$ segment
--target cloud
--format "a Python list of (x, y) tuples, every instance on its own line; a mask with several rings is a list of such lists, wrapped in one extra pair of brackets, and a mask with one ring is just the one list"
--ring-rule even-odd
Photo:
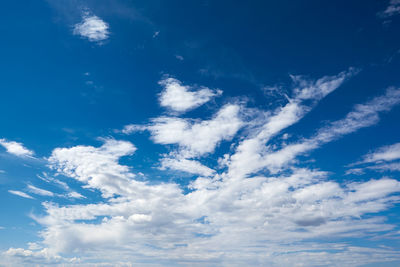
[[(244, 140), (238, 145), (234, 154), (230, 156), (226, 163), (229, 167), (229, 172), (239, 176), (245, 175), (257, 171), (266, 166), (266, 164), (263, 159), (268, 152), (266, 146), (270, 139), (276, 135), (284, 129), (297, 122), (308, 113), (317, 102), (324, 97), (342, 85), (348, 79), (358, 73), (358, 70), (352, 68), (333, 76), (325, 76), (316, 80), (307, 80), (300, 76), (292, 76), (294, 84), (294, 97), (289, 99), (289, 102), (284, 106), (278, 108), (269, 115), (265, 120), (260, 123), (263, 126), (253, 130), (256, 133)], [(281, 162), (283, 158), (279, 159), (278, 157), (284, 157), (286, 153), (290, 153), (290, 150), (296, 150), (301, 149), (300, 144), (281, 151), (280, 155), (277, 154), (275, 159)]]
[(212, 97), (218, 96), (222, 94), (222, 90), (213, 90), (206, 87), (199, 87), (183, 85), (179, 80), (169, 77), (158, 82), (163, 87), (163, 91), (159, 94), (159, 101), (161, 106), (177, 112), (184, 112), (198, 107), (209, 101)]
[(35, 199), (33, 197), (23, 192), (14, 190), (8, 190), (9, 193), (25, 198), (31, 199)]
[[(400, 182), (395, 179), (374, 177), (353, 182), (323, 171), (307, 168), (299, 168), (292, 164), (299, 155), (357, 130), (377, 123), (381, 112), (387, 111), (400, 102), (400, 89), (390, 88), (382, 95), (353, 108), (343, 119), (329, 123), (315, 131), (311, 137), (287, 144), (294, 137), (273, 139), (284, 129), (297, 122), (322, 99), (355, 73), (351, 70), (332, 76), (326, 76), (316, 80), (293, 77), (294, 87), (293, 95), (284, 106), (258, 116), (244, 117), (242, 105), (226, 104), (209, 119), (201, 120), (163, 116), (152, 119), (148, 125), (125, 127), (126, 132), (149, 130), (154, 143), (173, 147), (172, 152), (161, 155), (161, 169), (180, 170), (201, 176), (180, 184), (170, 181), (167, 173), (163, 182), (138, 179), (132, 168), (123, 164), (123, 158), (136, 153), (136, 145), (126, 141), (105, 138), (100, 146), (81, 145), (55, 148), (47, 160), (54, 174), (78, 181), (82, 188), (100, 192), (101, 196), (79, 203), (65, 204), (42, 202), (44, 212), (30, 216), (43, 227), (40, 233), (41, 241), (27, 249), (13, 247), (3, 254), (15, 260), (40, 259), (45, 262), (63, 255), (74, 255), (77, 265), (147, 265), (174, 266), (178, 265), (201, 266), (319, 266), (327, 265), (354, 266), (376, 262), (400, 260), (399, 252), (389, 247), (372, 245), (368, 247), (354, 244), (369, 238), (378, 238), (390, 233), (399, 237), (397, 226), (386, 219), (382, 213), (400, 201)], [(203, 164), (212, 160), (216, 147), (223, 141), (233, 139), (243, 127), (242, 135), (221, 161), (228, 167), (214, 170)], [(283, 171), (259, 172), (264, 168)], [(42, 179), (55, 183), (47, 174)], [(208, 159), (200, 162), (199, 158), (211, 154)], [(59, 259), (58, 265), (70, 259)]]
[(34, 154), (34, 152), (24, 147), (25, 146), (21, 143), (13, 141), (9, 141), (3, 138), (4, 139), (0, 139), (0, 145), (4, 147), (8, 153), (12, 154), (19, 157), (32, 157)]
[(389, 3), (389, 4), (385, 10), (378, 14), (382, 17), (389, 17), (400, 14), (400, 0), (391, 0)]
[(197, 174), (203, 176), (211, 176), (215, 174), (215, 170), (212, 169), (206, 166), (205, 166), (199, 162), (194, 160), (188, 160), (183, 158), (179, 158), (179, 155), (178, 158), (169, 158), (169, 157), (161, 159), (161, 165), (160, 169), (163, 170), (169, 169), (181, 171), (193, 174)]
[(39, 250), (41, 249), (30, 249), (14, 248), (10, 248), (2, 254), (2, 258), (3, 258), (0, 262), (1, 263), (9, 265), (9, 264), (16, 265), (24, 265), (51, 264), (49, 265), (56, 264), (60, 264), (64, 263), (71, 264), (77, 263), (80, 261), (76, 258), (71, 258), (67, 259), (62, 257), (58, 255), (54, 255), (50, 250), (46, 248)]
[(391, 161), (395, 160), (400, 159), (400, 142), (389, 146), (385, 146), (380, 148), (375, 151), (364, 156), (364, 160), (360, 163), (370, 163), (384, 161)]
[(83, 16), (83, 21), (74, 25), (73, 34), (78, 35), (79, 35), (86, 38), (91, 42), (96, 42), (98, 43), (107, 39), (108, 39), (110, 33), (109, 32), (109, 25), (101, 19), (98, 17), (94, 15), (90, 15), (89, 13), (85, 13)]
[(272, 171), (279, 170), (284, 165), (292, 161), (297, 156), (306, 152), (317, 148), (324, 144), (332, 141), (343, 136), (344, 135), (352, 133), (362, 128), (370, 126), (377, 123), (379, 120), (379, 113), (389, 111), (394, 106), (400, 103), (400, 89), (388, 88), (385, 94), (375, 98), (364, 104), (359, 104), (354, 107), (352, 111), (348, 113), (344, 119), (332, 122), (326, 126), (319, 129), (315, 135), (310, 138), (297, 143), (290, 144), (277, 151), (269, 151), (259, 162), (259, 168), (265, 167)]
[(49, 159), (50, 166), (58, 172), (77, 179), (81, 182), (87, 183), (89, 187), (100, 189), (105, 197), (109, 197), (115, 194), (120, 194), (125, 190), (130, 190), (130, 179), (134, 177), (129, 172), (128, 166), (119, 165), (117, 161), (119, 157), (133, 154), (137, 148), (129, 142), (123, 141), (117, 141), (113, 139), (106, 139), (104, 144), (99, 148), (88, 146), (79, 146), (71, 148), (65, 148), (55, 149)]
[(363, 174), (367, 169), (371, 170), (380, 171), (400, 171), (400, 162), (392, 162), (400, 159), (400, 143), (396, 143), (391, 145), (381, 147), (372, 152), (369, 153), (363, 156), (363, 160), (357, 162), (347, 166), (351, 167), (359, 165), (360, 167), (350, 169), (345, 172), (348, 174)]
[(36, 187), (32, 185), (28, 185), (28, 189), (31, 193), (43, 196), (47, 196), (52, 197), (55, 195), (54, 193), (47, 190)]
[[(51, 253), (71, 253), (83, 255), (90, 262), (112, 262), (121, 257), (134, 264), (151, 259), (157, 263), (189, 262), (193, 264), (206, 262), (212, 265), (231, 265), (246, 258), (254, 266), (267, 263), (280, 266), (289, 250), (297, 256), (297, 263), (310, 263), (308, 257), (301, 253), (320, 249), (324, 262), (336, 256), (342, 265), (350, 265), (351, 259), (339, 254), (352, 249), (363, 249), (345, 244), (333, 254), (332, 250), (319, 243), (311, 243), (300, 245), (302, 241), (333, 236), (356, 238), (365, 235), (370, 235), (391, 230), (393, 226), (385, 224), (383, 220), (364, 215), (384, 210), (400, 199), (394, 193), (400, 192), (400, 182), (387, 178), (342, 186), (332, 181), (325, 181), (326, 173), (302, 169), (294, 169), (291, 175), (277, 178), (269, 177), (257, 177), (223, 181), (213, 178), (197, 178), (192, 185), (192, 193), (184, 194), (171, 184), (162, 184), (155, 186), (138, 182), (132, 192), (126, 193), (120, 188), (124, 196), (105, 199), (102, 203), (61, 206), (43, 202), (47, 215), (34, 218), (45, 227), (42, 236), (45, 244)], [(378, 261), (388, 253), (394, 257), (391, 251), (387, 250), (373, 250)], [(367, 253), (358, 255), (360, 262), (374, 262)], [(76, 169), (87, 168), (87, 165), (78, 165)], [(108, 251), (99, 257), (98, 251)], [(272, 252), (274, 256), (260, 257)], [(105, 177), (104, 184), (109, 183)]]
[(153, 119), (149, 125), (142, 126), (132, 125), (125, 126), (123, 132), (129, 133), (135, 131), (142, 130), (146, 130), (150, 131), (153, 142), (158, 144), (169, 145), (178, 145), (178, 156), (185, 158), (190, 158), (197, 157), (213, 152), (216, 146), (223, 140), (229, 140), (233, 138), (237, 132), (244, 124), (241, 118), (241, 106), (234, 104), (227, 104), (220, 109), (210, 120), (193, 120), (174, 117), (160, 117)]
[(52, 183), (64, 190), (68, 192), (65, 194), (55, 194), (56, 196), (61, 197), (74, 198), (78, 199), (81, 198), (85, 198), (85, 196), (84, 196), (79, 193), (74, 191), (69, 187), (67, 183), (64, 182), (49, 176), (48, 174), (44, 172), (42, 175), (37, 175), (37, 178), (48, 183)]

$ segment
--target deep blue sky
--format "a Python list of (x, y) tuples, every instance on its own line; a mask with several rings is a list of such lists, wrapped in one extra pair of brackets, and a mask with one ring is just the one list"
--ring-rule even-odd
[[(0, 248), (6, 259), (1, 264), (70, 264), (73, 257), (81, 258), (81, 262), (116, 262), (175, 266), (194, 262), (214, 266), (240, 266), (240, 261), (229, 255), (228, 251), (247, 251), (241, 259), (252, 259), (252, 266), (289, 266), (292, 258), (284, 255), (289, 251), (307, 266), (337, 264), (304, 253), (319, 245), (343, 266), (363, 265), (368, 266), (394, 266), (400, 262), (399, 253), (399, 203), (400, 139), (400, 109), (396, 96), (388, 96), (387, 87), (400, 88), (400, 2), (395, 0), (331, 1), (187, 1), (63, 0), (29, 1), (2, 1), (0, 11), (0, 86), (1, 90), (0, 159)], [(156, 222), (159, 207), (151, 200), (143, 214), (151, 214), (150, 226), (137, 229), (128, 222), (139, 211), (115, 212), (60, 222), (46, 222), (40, 219), (53, 216), (43, 203), (52, 203), (60, 207), (103, 203), (112, 206), (113, 201), (138, 201), (136, 193), (125, 194), (121, 183), (113, 196), (104, 194), (119, 174), (125, 179), (143, 182), (143, 186), (174, 185), (182, 190), (181, 199), (190, 199), (189, 193), (202, 190), (187, 186), (202, 177), (211, 181), (223, 181), (214, 197), (195, 207), (196, 215), (186, 213), (174, 205), (181, 200), (159, 198), (171, 208), (168, 214), (184, 213), (189, 219), (178, 226), (168, 225), (179, 220), (171, 215), (170, 221)], [(283, 194), (275, 186), (258, 200), (252, 194), (246, 205), (258, 207), (282, 224), (282, 239), (273, 238), (273, 231), (258, 221), (245, 224), (262, 232), (251, 231), (234, 220), (223, 220), (232, 216), (251, 218), (261, 212), (252, 209), (246, 213), (236, 206), (217, 202), (224, 197), (234, 203), (247, 199), (243, 195), (261, 191), (261, 183), (248, 191), (222, 191), (234, 181), (244, 182), (238, 188), (245, 188), (246, 181), (256, 177), (274, 177), (283, 183), (288, 175), (298, 173), (300, 169), (326, 172), (325, 176), (301, 185), (293, 185)], [(101, 218), (116, 219), (119, 215), (127, 220), (124, 230), (111, 232), (112, 238), (92, 241), (65, 238), (65, 247), (58, 247), (50, 235), (61, 226), (58, 238), (78, 233), (83, 224), (107, 228)], [(300, 109), (295, 119), (263, 139), (248, 154), (239, 157), (240, 145), (260, 134), (272, 119), (286, 121), (281, 110), (292, 102)], [(185, 88), (185, 96), (195, 91), (194, 98), (198, 100), (203, 92), (214, 94), (201, 103), (180, 111), (162, 102), (163, 95), (176, 104), (180, 96), (167, 94), (171, 88)], [(96, 153), (113, 157), (113, 151), (98, 148), (114, 141), (131, 142), (138, 150), (123, 147), (114, 161), (101, 162)], [(320, 98), (315, 93), (305, 100), (296, 96), (296, 90), (323, 90), (325, 79), (339, 82)], [(282, 164), (271, 155), (299, 143), (313, 144), (292, 157), (286, 154)], [(358, 118), (351, 123), (335, 124), (357, 108), (358, 103), (375, 114)], [(54, 155), (53, 149), (71, 148), (92, 146), (93, 154)], [(234, 235), (231, 248), (216, 245), (231, 229), (242, 229), (248, 239)], [(217, 118), (220, 111), (230, 104), (241, 110), (210, 127), (207, 121)], [(166, 131), (158, 129), (172, 120), (203, 127), (175, 132), (176, 124)], [(275, 209), (256, 205), (276, 194), (275, 199), (286, 199), (287, 203)], [(288, 219), (284, 205), (301, 205), (294, 210), (305, 210), (304, 217)], [(322, 197), (305, 201), (297, 197), (309, 187)], [(181, 227), (187, 230), (188, 236), (177, 238), (160, 234)], [(210, 219), (201, 223), (204, 234), (194, 234), (191, 222), (198, 222), (198, 217)], [(388, 98), (382, 108), (375, 110), (372, 103), (381, 96)], [(332, 138), (321, 141), (318, 134), (325, 129), (335, 133)], [(165, 159), (189, 165), (177, 167), (162, 165)], [(371, 198), (359, 200), (350, 195), (358, 190)], [(91, 35), (83, 31), (97, 25), (106, 27)], [(342, 135), (334, 131), (341, 127), (348, 129), (355, 123), (361, 124)], [(113, 163), (129, 167), (116, 176)], [(19, 154), (6, 147), (11, 144), (27, 150)], [(207, 247), (222, 254), (207, 259)], [(366, 190), (361, 189), (372, 181), (384, 181)], [(97, 175), (104, 177), (96, 186), (90, 182)], [(161, 82), (169, 78), (177, 82), (169, 87)], [(62, 160), (74, 173), (60, 169)], [(324, 183), (334, 183), (337, 188), (323, 189)], [(332, 252), (335, 245), (344, 247), (342, 253)], [(122, 131), (128, 125), (133, 125), (140, 130)], [(83, 197), (67, 197), (70, 192), (79, 192)], [(200, 247), (197, 256), (189, 257), (196, 246)], [(149, 232), (154, 240), (162, 240), (162, 244), (149, 242)], [(363, 206), (367, 208), (353, 211), (350, 205)], [(258, 166), (250, 171), (243, 171), (253, 163)], [(308, 232), (309, 236), (297, 236), (294, 232)], [(176, 141), (159, 141), (171, 135)], [(96, 256), (96, 251), (111, 255), (106, 257)], [(251, 236), (263, 235), (265, 243)], [(175, 247), (166, 253), (165, 243)], [(71, 250), (69, 246), (82, 248), (80, 252)], [(343, 199), (341, 203), (331, 203), (332, 199)], [(202, 237), (211, 243), (197, 243)], [(336, 216), (331, 209), (344, 211)], [(265, 256), (265, 251), (272, 251), (273, 256)], [(205, 165), (213, 174), (205, 174)], [(44, 257), (43, 248), (51, 251)], [(360, 247), (371, 249), (367, 254)], [(92, 19), (96, 24), (84, 24)], [(372, 192), (382, 192), (374, 197)], [(126, 249), (127, 255), (119, 256)]]

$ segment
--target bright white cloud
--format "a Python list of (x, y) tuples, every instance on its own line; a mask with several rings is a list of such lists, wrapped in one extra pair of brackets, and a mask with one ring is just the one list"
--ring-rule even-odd
[(89, 187), (100, 189), (106, 198), (115, 194), (122, 194), (121, 190), (129, 190), (130, 186), (130, 179), (135, 176), (129, 173), (129, 168), (118, 164), (118, 160), (121, 156), (130, 155), (134, 153), (136, 149), (131, 143), (124, 141), (118, 141), (111, 139), (107, 139), (103, 145), (99, 148), (88, 146), (79, 146), (71, 148), (67, 148), (55, 149), (49, 159), (51, 167), (55, 168), (58, 172), (77, 179), (82, 182), (87, 183)]
[(156, 143), (167, 145), (178, 145), (180, 149), (179, 154), (185, 158), (192, 157), (197, 157), (214, 151), (215, 147), (222, 141), (232, 139), (240, 128), (245, 124), (240, 117), (241, 107), (235, 104), (227, 104), (218, 111), (211, 120), (195, 121), (174, 117), (161, 117), (153, 119), (151, 124), (145, 127), (149, 132), (150, 130), (152, 140)]
[(206, 87), (199, 87), (183, 85), (179, 80), (172, 78), (165, 78), (158, 83), (163, 87), (163, 91), (161, 92), (159, 97), (160, 105), (167, 108), (171, 109), (172, 111), (183, 112), (193, 109), (202, 105), (207, 102), (214, 97), (222, 94), (222, 90), (213, 90)]
[(370, 126), (377, 123), (379, 120), (379, 113), (388, 111), (396, 105), (400, 103), (400, 89), (389, 88), (384, 95), (375, 98), (364, 104), (360, 104), (355, 106), (352, 111), (347, 114), (345, 118), (331, 123), (328, 125), (318, 130), (314, 136), (301, 142), (284, 146), (281, 150), (275, 151), (270, 151), (259, 161), (259, 168), (265, 167), (272, 171), (279, 169), (284, 165), (294, 160), (297, 156), (306, 152), (317, 148), (324, 144), (332, 141), (344, 135), (352, 133), (362, 128)]
[(100, 42), (106, 40), (109, 36), (109, 25), (101, 19), (98, 17), (94, 15), (84, 14), (82, 22), (78, 23), (74, 25), (73, 34), (82, 36), (83, 37), (88, 38), (89, 41), (94, 42)]
[[(315, 103), (339, 87), (345, 81), (357, 73), (357, 70), (350, 68), (348, 71), (339, 73), (338, 75), (330, 76), (325, 76), (315, 81), (310, 80), (306, 80), (300, 76), (291, 76), (295, 84), (294, 94), (294, 98), (289, 101), (285, 106), (278, 108), (269, 115), (266, 119), (255, 135), (243, 140), (238, 146), (235, 153), (225, 163), (229, 165), (229, 172), (235, 175), (245, 175), (259, 170), (266, 166), (263, 162), (264, 155), (267, 153), (266, 146), (270, 139), (276, 135), (284, 129), (297, 122), (305, 115), (309, 112)], [(286, 151), (282, 151), (280, 155), (273, 160), (284, 161), (284, 154), (289, 152), (287, 148)], [(290, 150), (295, 150), (302, 149), (298, 146), (290, 148)], [(311, 104), (305, 104), (305, 101), (311, 101)]]
[[(48, 215), (34, 218), (46, 228), (43, 232), (44, 244), (53, 255), (60, 253), (81, 253), (89, 260), (100, 260), (97, 251), (106, 251), (100, 259), (105, 262), (113, 262), (121, 257), (132, 263), (139, 263), (150, 258), (172, 263), (176, 260), (195, 263), (202, 262), (219, 265), (230, 265), (239, 262), (245, 258), (255, 265), (259, 262), (280, 265), (284, 260), (288, 250), (297, 255), (297, 262), (310, 264), (308, 257), (302, 255), (302, 251), (315, 250), (316, 243), (296, 247), (296, 242), (332, 236), (339, 237), (351, 237), (391, 230), (393, 226), (386, 224), (382, 220), (365, 217), (363, 215), (381, 211), (400, 199), (392, 194), (400, 192), (400, 183), (393, 179), (372, 180), (364, 183), (354, 183), (344, 187), (335, 182), (326, 181), (326, 173), (312, 171), (305, 169), (297, 169), (290, 176), (272, 177), (257, 177), (223, 181), (216, 178), (197, 178), (192, 185), (192, 192), (185, 195), (172, 184), (162, 184), (156, 187), (137, 182), (134, 192), (127, 193), (121, 198), (112, 198), (97, 204), (60, 206), (49, 203), (43, 203)], [(336, 255), (343, 265), (349, 265), (351, 259), (335, 253), (325, 253), (328, 248), (319, 246), (325, 261)], [(398, 260), (390, 250), (376, 251), (377, 260), (381, 260), (388, 253)], [(367, 262), (375, 261), (360, 253), (359, 260)], [(350, 246), (343, 244), (342, 248), (336, 252), (351, 250)], [(260, 257), (272, 252), (274, 256)], [(104, 179), (104, 187), (110, 181)], [(90, 221), (103, 218), (97, 223)], [(82, 165), (74, 168), (87, 168)], [(283, 245), (289, 242), (294, 245)], [(260, 249), (254, 250), (254, 245)], [(127, 192), (121, 188), (121, 192)]]
[[(306, 168), (296, 168), (291, 164), (297, 156), (359, 129), (378, 123), (380, 112), (387, 111), (400, 102), (400, 90), (390, 89), (383, 95), (354, 108), (344, 119), (326, 124), (309, 138), (293, 143), (274, 146), (268, 142), (284, 129), (300, 120), (320, 99), (334, 90), (355, 73), (351, 70), (334, 76), (306, 82), (298, 77), (294, 78), (296, 86), (294, 97), (284, 106), (264, 116), (251, 118), (256, 121), (246, 122), (241, 114), (243, 107), (236, 104), (226, 104), (210, 120), (193, 120), (176, 117), (161, 117), (153, 119), (149, 125), (126, 127), (126, 132), (148, 130), (154, 143), (173, 146), (177, 149), (162, 155), (161, 169), (174, 169), (200, 175), (187, 186), (169, 181), (158, 183), (152, 180), (140, 181), (130, 167), (120, 164), (121, 159), (136, 153), (136, 147), (131, 142), (108, 139), (100, 146), (78, 146), (54, 149), (48, 160), (49, 165), (56, 173), (79, 181), (83, 188), (101, 192), (103, 198), (97, 202), (63, 205), (43, 201), (44, 214), (31, 216), (44, 227), (40, 234), (42, 241), (28, 249), (12, 248), (3, 254), (13, 260), (34, 258), (66, 264), (69, 259), (59, 259), (60, 255), (73, 255), (81, 259), (70, 259), (76, 263), (106, 265), (142, 265), (146, 263), (157, 265), (264, 266), (354, 266), (376, 262), (400, 260), (399, 252), (388, 247), (361, 247), (335, 241), (342, 238), (375, 238), (391, 232), (397, 239), (396, 227), (385, 220), (384, 216), (370, 216), (386, 210), (400, 200), (400, 182), (392, 178), (368, 179), (358, 182), (339, 183), (340, 179), (331, 179), (330, 173)], [(228, 169), (214, 170), (200, 163), (199, 157), (213, 153), (220, 142), (233, 139), (239, 130), (244, 127), (248, 130), (233, 150), (232, 155), (228, 153), (219, 163), (225, 163)], [(283, 173), (251, 175), (264, 167), (271, 170), (285, 168)], [(49, 176), (43, 175), (43, 180), (55, 183)], [(330, 238), (336, 238), (334, 243), (329, 243)]]
[(24, 192), (15, 190), (8, 190), (9, 193), (25, 198), (31, 199), (35, 199), (33, 197)]
[(0, 145), (4, 147), (8, 153), (15, 155), (19, 157), (32, 157), (34, 154), (34, 152), (24, 147), (25, 146), (21, 143), (13, 141), (9, 141), (5, 139), (0, 139)]

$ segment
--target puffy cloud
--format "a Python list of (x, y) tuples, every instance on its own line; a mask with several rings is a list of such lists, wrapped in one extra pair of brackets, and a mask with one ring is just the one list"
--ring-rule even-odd
[(213, 97), (223, 94), (221, 90), (213, 90), (206, 87), (201, 87), (197, 88), (193, 86), (182, 85), (182, 83), (178, 80), (170, 77), (162, 80), (158, 83), (163, 87), (163, 91), (161, 92), (159, 97), (160, 105), (164, 107), (168, 108), (173, 111), (180, 112), (184, 112), (198, 107), (209, 101)]
[(115, 194), (121, 194), (122, 191), (131, 189), (131, 179), (135, 176), (129, 172), (129, 167), (118, 164), (118, 160), (121, 156), (130, 155), (135, 152), (136, 147), (129, 142), (123, 141), (118, 141), (111, 139), (107, 139), (101, 147), (97, 148), (90, 146), (79, 146), (71, 148), (59, 148), (54, 150), (49, 160), (51, 167), (55, 169), (60, 173), (68, 176), (73, 177), (82, 182), (87, 183), (89, 187), (100, 189), (104, 196), (111, 196)]
[(197, 122), (192, 120), (173, 117), (160, 117), (153, 119), (151, 124), (145, 127), (151, 133), (152, 139), (155, 143), (167, 145), (178, 145), (180, 149), (180, 154), (186, 158), (189, 157), (197, 157), (214, 151), (215, 147), (222, 141), (232, 139), (237, 132), (244, 124), (240, 117), (241, 106), (234, 104), (227, 104), (219, 110), (212, 119)]
[(100, 42), (106, 40), (109, 36), (109, 25), (101, 19), (98, 17), (94, 15), (90, 15), (89, 13), (85, 13), (83, 16), (83, 21), (74, 25), (73, 34), (82, 36), (83, 37), (88, 38), (89, 41), (94, 42)]
[(33, 197), (29, 195), (24, 192), (15, 190), (8, 190), (9, 193), (25, 198), (31, 199), (35, 199)]
[[(35, 246), (34, 245), (32, 249), (10, 248), (2, 254), (2, 258), (0, 261), (0, 263), (7, 265), (33, 265), (41, 264), (39, 265), (48, 264), (66, 264), (64, 263), (71, 264), (77, 263), (80, 261), (76, 258), (71, 258), (67, 259), (53, 253), (47, 248), (40, 249)], [(32, 248), (32, 243), (30, 243)]]
[[(206, 263), (213, 265), (229, 265), (244, 259), (252, 259), (252, 265), (264, 265), (269, 262), (278, 266), (285, 260), (288, 250), (297, 255), (297, 262), (310, 265), (309, 258), (301, 253), (308, 250), (315, 251), (316, 244), (306, 240), (331, 237), (359, 237), (367, 234), (373, 236), (380, 232), (391, 230), (394, 226), (386, 224), (382, 219), (369, 217), (364, 215), (384, 210), (400, 199), (392, 194), (400, 192), (400, 182), (387, 178), (342, 186), (332, 181), (326, 181), (327, 173), (301, 169), (293, 169), (291, 175), (276, 177), (254, 177), (250, 179), (221, 180), (216, 177), (210, 178), (197, 178), (192, 185), (192, 192), (185, 194), (178, 190), (171, 190), (171, 184), (161, 184), (156, 187), (144, 184), (137, 186), (135, 192), (120, 198), (111, 198), (101, 203), (60, 206), (44, 202), (47, 216), (34, 218), (46, 228), (42, 233), (44, 239), (43, 244), (55, 255), (62, 253), (70, 253), (83, 256), (91, 262), (113, 262), (117, 259), (123, 259), (134, 264), (152, 259), (156, 264), (177, 262)], [(319, 246), (323, 260), (329, 261), (331, 257), (336, 255), (343, 265), (351, 265), (351, 257), (347, 258), (340, 254), (359, 248), (343, 244), (336, 253), (328, 253), (331, 249)], [(387, 253), (397, 259), (389, 249), (380, 251), (375, 249), (377, 260), (381, 260)], [(359, 260), (363, 262), (374, 262), (361, 252)], [(108, 251), (100, 256), (98, 251)]]
[[(354, 73), (350, 70), (331, 77), (324, 77), (315, 81), (306, 81), (302, 78), (293, 77), (296, 86), (293, 98), (284, 106), (246, 123), (241, 114), (241, 105), (226, 104), (210, 120), (193, 120), (176, 117), (161, 117), (154, 119), (148, 125), (127, 127), (126, 132), (148, 130), (154, 143), (177, 146), (175, 150), (161, 157), (161, 169), (172, 169), (202, 175), (189, 181), (189, 185), (167, 182), (139, 181), (129, 167), (120, 163), (121, 158), (134, 154), (137, 148), (130, 142), (106, 139), (101, 146), (79, 146), (54, 149), (48, 160), (50, 166), (56, 173), (81, 182), (82, 187), (102, 192), (102, 199), (78, 204), (61, 205), (51, 202), (43, 202), (44, 214), (31, 216), (43, 226), (40, 244), (29, 249), (13, 249), (5, 253), (14, 258), (28, 258), (44, 249), (51, 259), (61, 255), (73, 255), (80, 258), (82, 264), (114, 265), (118, 262), (134, 265), (154, 265), (267, 266), (318, 266), (325, 265), (352, 266), (374, 262), (400, 260), (397, 250), (386, 247), (362, 247), (339, 241), (345, 239), (378, 238), (388, 233), (398, 237), (396, 226), (387, 221), (381, 213), (400, 201), (400, 182), (390, 178), (366, 179), (362, 181), (341, 183), (341, 179), (323, 171), (294, 167), (290, 163), (299, 155), (378, 121), (380, 112), (387, 111), (400, 102), (400, 90), (390, 89), (383, 95), (357, 106), (341, 120), (329, 123), (309, 138), (293, 143), (275, 146), (269, 142), (284, 129), (300, 120), (320, 99), (334, 90)], [(227, 169), (213, 170), (196, 159), (212, 152), (220, 142), (232, 139), (245, 125), (247, 130), (232, 155), (227, 154), (221, 162), (226, 162)], [(42, 179), (55, 183), (49, 176), (44, 175)], [(257, 172), (266, 167), (272, 172)]]
[(34, 154), (34, 152), (28, 149), (21, 143), (13, 141), (9, 141), (3, 138), (1, 139), (0, 140), (0, 145), (4, 147), (8, 153), (15, 155), (19, 157), (32, 157)]

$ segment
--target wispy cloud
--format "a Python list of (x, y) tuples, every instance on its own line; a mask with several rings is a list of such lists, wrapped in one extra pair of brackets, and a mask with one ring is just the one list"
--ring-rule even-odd
[(389, 17), (400, 14), (400, 0), (390, 0), (389, 4), (386, 9), (382, 12), (379, 13), (380, 16), (385, 17)]
[(161, 161), (161, 165), (160, 169), (162, 170), (169, 169), (181, 171), (193, 174), (195, 174), (203, 176), (212, 176), (215, 172), (216, 171), (202, 164), (198, 161), (194, 160), (190, 160), (173, 155), (169, 155), (173, 157), (167, 157), (162, 159)]
[(369, 163), (383, 161), (391, 161), (395, 160), (400, 159), (400, 143), (397, 143), (392, 145), (386, 146), (379, 148), (373, 152), (369, 153), (368, 154), (364, 156), (364, 160), (360, 163)]
[(400, 103), (400, 89), (389, 88), (384, 95), (377, 97), (366, 103), (356, 105), (351, 112), (348, 113), (344, 119), (332, 122), (326, 126), (318, 130), (314, 136), (301, 142), (291, 144), (284, 146), (281, 150), (275, 151), (271, 151), (263, 157), (259, 167), (265, 167), (271, 170), (275, 170), (292, 161), (297, 156), (308, 151), (315, 149), (326, 143), (330, 142), (347, 134), (352, 133), (362, 128), (376, 124), (379, 120), (379, 113), (391, 110), (394, 106)]
[(21, 143), (13, 141), (9, 141), (5, 139), (0, 139), (0, 145), (4, 147), (8, 153), (15, 155), (19, 157), (31, 157), (35, 154), (34, 153), (33, 151), (28, 149)]
[(31, 199), (35, 199), (33, 197), (24, 192), (15, 190), (8, 190), (9, 193), (25, 198)]
[[(363, 156), (363, 160), (348, 165), (348, 167), (354, 167), (346, 171), (347, 174), (363, 174), (367, 169), (371, 170), (380, 171), (400, 171), (400, 162), (392, 162), (400, 159), (400, 143), (396, 143), (391, 145), (381, 147)], [(355, 165), (358, 168), (354, 168)]]
[(47, 196), (52, 197), (55, 195), (54, 193), (47, 190), (36, 187), (32, 185), (27, 185), (28, 189), (31, 193), (43, 196)]
[(108, 23), (107, 23), (98, 17), (99, 16), (92, 15), (88, 12), (85, 12), (82, 18), (82, 22), (75, 24), (73, 30), (73, 34), (82, 36), (83, 37), (88, 39), (89, 41), (98, 43), (107, 39), (108, 39), (110, 33), (109, 31), (109, 27)]
[[(274, 111), (263, 121), (258, 129), (253, 129), (257, 133), (245, 139), (237, 146), (235, 153), (229, 156), (228, 160), (224, 161), (229, 167), (229, 173), (240, 176), (255, 172), (269, 165), (266, 161), (266, 157), (270, 157), (267, 145), (271, 138), (276, 135), (284, 129), (297, 122), (307, 114), (315, 105), (321, 99), (342, 85), (348, 79), (358, 73), (358, 70), (351, 68), (334, 76), (325, 76), (315, 80), (308, 80), (300, 76), (292, 76), (294, 84), (294, 95), (285, 106), (278, 108)], [(305, 149), (304, 145), (296, 145), (281, 151), (279, 157), (275, 158), (277, 164), (283, 160), (284, 162), (289, 154), (294, 154), (296, 150), (300, 150)]]

